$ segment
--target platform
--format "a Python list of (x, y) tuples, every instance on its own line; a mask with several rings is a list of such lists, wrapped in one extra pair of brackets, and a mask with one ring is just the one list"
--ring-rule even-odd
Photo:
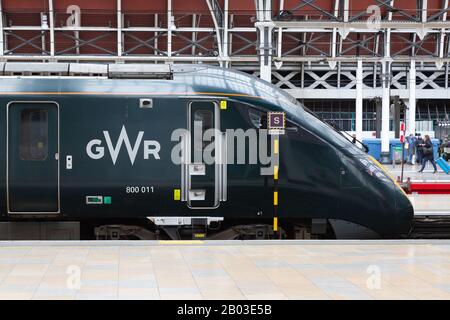
[(413, 194), (408, 196), (414, 208), (415, 215), (450, 215), (450, 195), (446, 194)]
[(42, 242), (0, 242), (0, 299), (325, 299), (450, 299), (450, 241), (309, 241), (196, 241), (178, 242), (152, 241)]
[[(404, 164), (404, 182), (409, 177), (411, 181), (424, 182), (450, 182), (450, 175), (446, 174), (438, 167), (438, 172), (435, 174), (433, 173), (434, 169), (428, 161), (425, 168), (423, 173), (417, 172), (422, 168), (418, 165), (414, 165)], [(384, 165), (385, 168), (392, 174), (393, 178), (397, 179), (397, 177), (401, 176), (401, 164), (394, 165), (396, 166), (390, 165)]]

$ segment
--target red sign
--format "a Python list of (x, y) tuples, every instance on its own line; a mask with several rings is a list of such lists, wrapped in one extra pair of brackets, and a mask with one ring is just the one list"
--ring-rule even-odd
[(405, 124), (406, 123), (402, 122), (400, 124), (400, 132), (401, 130), (400, 137), (400, 142), (403, 143), (405, 142)]

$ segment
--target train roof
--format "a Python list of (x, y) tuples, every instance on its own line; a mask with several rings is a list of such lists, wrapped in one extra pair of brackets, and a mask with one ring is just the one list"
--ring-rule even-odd
[(53, 63), (5, 63), (0, 66), (1, 74), (0, 78), (1, 84), (0, 94), (5, 95), (92, 95), (119, 95), (123, 96), (132, 95), (167, 96), (219, 96), (249, 100), (257, 99), (263, 103), (284, 109), (301, 108), (295, 99), (281, 89), (258, 78), (243, 72), (201, 64), (197, 65), (173, 65), (125, 64), (120, 67), (116, 64), (106, 65), (95, 64)]

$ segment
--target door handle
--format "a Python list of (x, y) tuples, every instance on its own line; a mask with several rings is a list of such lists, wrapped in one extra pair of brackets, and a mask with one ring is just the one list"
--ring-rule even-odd
[(190, 164), (189, 167), (189, 175), (205, 175), (206, 171), (206, 169), (205, 164)]
[(201, 201), (205, 200), (206, 190), (202, 189), (197, 189), (193, 190), (189, 190), (189, 200), (194, 201)]
[(58, 162), (59, 158), (59, 153), (55, 153), (55, 160), (57, 160)]

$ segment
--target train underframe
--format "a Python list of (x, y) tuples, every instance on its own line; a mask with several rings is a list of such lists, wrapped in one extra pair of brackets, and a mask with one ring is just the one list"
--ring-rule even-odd
[[(105, 220), (91, 219), (76, 221), (64, 221), (52, 219), (22, 219), (18, 218), (8, 221), (0, 221), (0, 240), (258, 240), (281, 239), (380, 239), (384, 238), (369, 229), (346, 221), (329, 219), (281, 219), (277, 230), (274, 230), (272, 219), (261, 220), (227, 219), (213, 217), (154, 217), (141, 219), (109, 219)], [(427, 238), (444, 239), (450, 239), (450, 216), (425, 216), (423, 217), (415, 217), (410, 233), (402, 238), (419, 239)]]

